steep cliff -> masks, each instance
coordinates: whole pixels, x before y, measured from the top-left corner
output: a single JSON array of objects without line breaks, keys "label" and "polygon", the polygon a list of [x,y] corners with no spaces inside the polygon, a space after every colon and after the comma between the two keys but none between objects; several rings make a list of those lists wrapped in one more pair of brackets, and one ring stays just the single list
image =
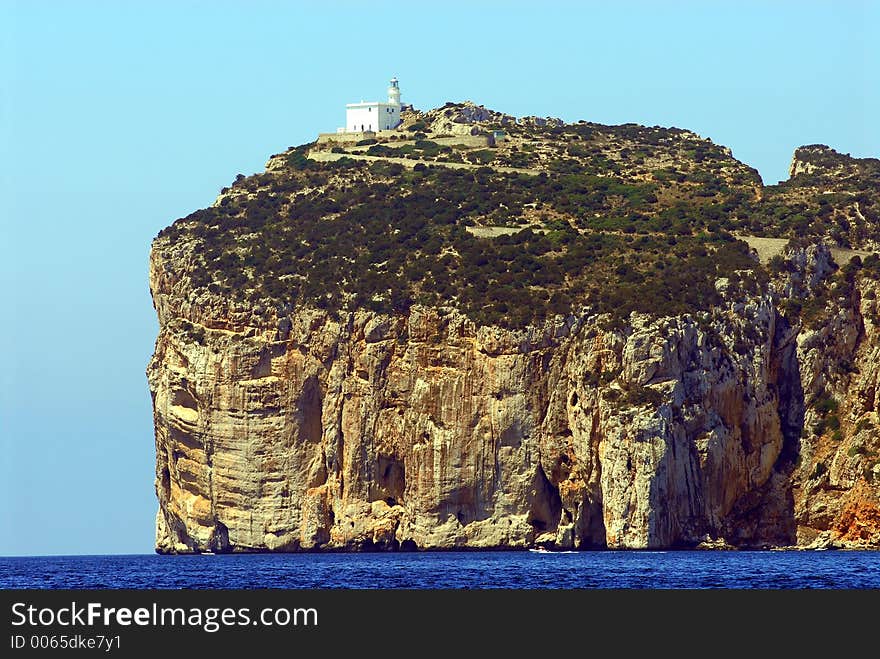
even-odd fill
[{"label": "steep cliff", "polygon": [[[499,218],[478,207],[435,223],[454,228],[442,235],[425,222],[412,231],[416,251],[429,277],[391,249],[361,261],[364,280],[374,277],[376,289],[357,289],[329,228],[364,229],[363,242],[347,243],[353,262],[385,238],[371,222],[383,207],[404,209],[386,221],[391,236],[407,236],[417,194],[433,182],[425,172],[401,201],[383,187],[382,205],[370,206],[366,191],[402,174],[370,163],[309,164],[299,149],[272,160],[266,173],[224,190],[212,211],[181,220],[153,242],[149,281],[161,329],[147,373],[153,400],[156,440],[157,552],[529,547],[628,548],[713,546],[880,546],[880,471],[876,390],[879,375],[875,260],[838,267],[822,240],[794,242],[768,268],[744,261],[728,245],[704,204],[675,220],[682,198],[726,202],[740,229],[755,221],[754,177],[726,151],[683,130],[659,135],[640,127],[576,126],[567,138],[559,120],[519,122],[466,103],[407,118],[420,131],[454,122],[483,128],[499,118],[520,151],[495,151],[496,158],[530,154],[529,165],[545,169],[544,179],[516,179],[536,199]],[[641,208],[628,219],[645,238],[623,240],[615,226],[576,219],[567,186],[575,168],[610,167],[618,180],[638,181],[646,159],[655,173],[651,189],[613,188],[594,178],[576,181],[608,215],[631,203]],[[531,279],[528,315],[515,316],[511,300],[462,288],[485,274],[489,287],[509,285],[511,274]],[[505,238],[476,238],[454,227],[473,223],[521,231],[513,247],[533,256],[518,271],[503,250]],[[662,240],[691,271],[683,278],[655,246],[654,220],[668,227]],[[320,263],[301,264],[329,244],[338,282],[325,282]],[[332,224],[358,203],[372,214],[349,224]],[[489,198],[508,180],[478,180]],[[264,232],[292,233],[289,249]],[[401,260],[397,274],[373,275],[395,259]],[[696,161],[682,168],[681,145]],[[449,204],[431,196],[438,216]],[[712,180],[698,180],[703,160]],[[554,265],[571,265],[554,281]],[[492,272],[494,254],[507,266]],[[656,261],[638,260],[655,248]],[[482,309],[479,294],[495,306]]]},{"label": "steep cliff", "polygon": [[797,468],[793,475],[793,494],[798,532],[798,544],[817,547],[836,546],[880,546],[880,437],[875,427],[878,422],[875,394],[878,385],[880,338],[877,331],[878,315],[877,298],[878,283],[874,277],[859,276],[859,269],[847,264],[829,288],[822,274],[831,270],[830,254],[814,248],[800,251],[816,266],[817,284],[799,292],[821,309],[818,317],[805,320],[797,339],[797,354],[806,408]]}]

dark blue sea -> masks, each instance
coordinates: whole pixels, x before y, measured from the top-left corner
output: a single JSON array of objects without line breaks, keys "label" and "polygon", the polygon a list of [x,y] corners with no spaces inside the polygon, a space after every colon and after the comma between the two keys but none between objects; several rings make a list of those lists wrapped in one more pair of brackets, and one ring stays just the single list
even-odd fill
[{"label": "dark blue sea", "polygon": [[179,556],[137,555],[32,557],[0,557],[0,588],[7,589],[383,589],[773,589],[880,589],[880,552],[852,551],[616,551],[535,553],[535,552],[445,552],[403,553],[205,555]]}]

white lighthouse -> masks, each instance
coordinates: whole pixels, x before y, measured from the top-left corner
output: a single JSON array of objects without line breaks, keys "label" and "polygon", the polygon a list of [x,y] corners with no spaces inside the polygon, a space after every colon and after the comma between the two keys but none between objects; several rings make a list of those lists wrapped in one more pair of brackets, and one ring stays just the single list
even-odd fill
[{"label": "white lighthouse", "polygon": [[388,95],[388,104],[400,106],[401,104],[401,95],[399,87],[399,83],[398,78],[394,77],[390,80],[390,84],[387,91]]},{"label": "white lighthouse", "polygon": [[391,79],[388,89],[388,98],[387,103],[375,102],[365,102],[346,104],[346,126],[337,132],[356,133],[374,131],[391,130],[397,127],[401,121],[401,96],[397,77]]}]

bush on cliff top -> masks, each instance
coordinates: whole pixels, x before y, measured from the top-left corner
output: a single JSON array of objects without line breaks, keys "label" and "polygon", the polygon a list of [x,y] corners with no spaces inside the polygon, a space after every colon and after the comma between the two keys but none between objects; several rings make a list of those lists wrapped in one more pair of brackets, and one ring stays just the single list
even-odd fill
[{"label": "bush on cliff top", "polygon": [[[195,212],[164,235],[190,234],[200,240],[199,265],[190,272],[192,284],[239,298],[267,299],[285,308],[308,303],[334,312],[364,308],[390,313],[406,311],[413,303],[458,306],[476,322],[518,328],[585,305],[623,320],[632,311],[653,314],[677,314],[709,308],[720,301],[714,281],[722,276],[744,281],[760,276],[746,245],[723,232],[691,234],[686,230],[687,209],[678,205],[666,221],[650,214],[657,201],[652,185],[627,184],[574,173],[556,178],[499,174],[487,168],[469,171],[430,167],[414,172],[386,163],[343,162],[303,165],[294,154],[295,170],[223,205]],[[557,216],[584,216],[613,209],[633,215],[638,208],[646,231],[637,238],[614,231],[615,224],[584,219],[585,233],[574,230],[569,222],[553,221],[547,232],[528,229],[490,239],[476,237],[465,229],[481,218],[496,221],[501,208],[507,224],[520,222],[528,204],[551,210]],[[654,232],[660,225],[675,229],[676,239]],[[702,227],[705,212],[693,212],[695,226]],[[307,194],[290,194],[313,186],[321,189]]]}]

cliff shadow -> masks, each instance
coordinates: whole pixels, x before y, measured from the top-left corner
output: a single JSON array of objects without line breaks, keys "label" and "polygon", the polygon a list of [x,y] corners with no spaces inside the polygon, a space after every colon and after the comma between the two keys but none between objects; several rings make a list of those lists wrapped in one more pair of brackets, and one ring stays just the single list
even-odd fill
[{"label": "cliff shadow", "polygon": [[804,394],[796,342],[797,335],[786,318],[777,312],[773,342],[772,372],[777,390],[777,411],[783,443],[768,479],[758,487],[743,494],[736,502],[724,522],[725,539],[737,546],[761,548],[775,546],[794,546],[797,541],[797,532],[792,477],[800,457],[805,418]]}]

